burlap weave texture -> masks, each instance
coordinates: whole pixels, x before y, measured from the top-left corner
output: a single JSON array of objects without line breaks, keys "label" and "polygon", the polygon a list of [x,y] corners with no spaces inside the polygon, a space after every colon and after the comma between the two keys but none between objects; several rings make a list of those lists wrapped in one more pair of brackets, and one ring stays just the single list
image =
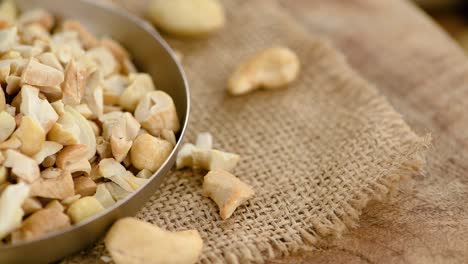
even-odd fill
[{"label": "burlap weave texture", "polygon": [[[214,135],[216,148],[241,154],[242,160],[233,173],[255,188],[256,196],[238,209],[229,220],[221,220],[215,203],[201,195],[203,175],[186,170],[173,173],[140,212],[137,217],[170,230],[196,228],[205,240],[201,263],[235,263],[260,262],[290,253],[301,248],[312,248],[321,237],[331,235],[339,236],[346,228],[355,225],[361,210],[369,200],[383,198],[401,179],[418,170],[422,164],[421,155],[427,142],[414,134],[401,118],[373,86],[358,76],[347,64],[343,57],[324,40],[311,36],[270,3],[260,0],[238,1],[224,1],[229,23],[219,34],[206,39],[189,41],[169,39],[170,43],[185,55],[183,63],[191,87],[192,97],[191,122],[187,140],[193,141],[197,133],[207,131]],[[225,91],[226,79],[239,62],[259,50],[276,45],[285,45],[298,53],[302,66],[300,78],[287,89],[275,91],[261,91],[242,97],[229,97]],[[94,263],[105,252],[101,243],[95,248],[68,259],[65,263]]]}]

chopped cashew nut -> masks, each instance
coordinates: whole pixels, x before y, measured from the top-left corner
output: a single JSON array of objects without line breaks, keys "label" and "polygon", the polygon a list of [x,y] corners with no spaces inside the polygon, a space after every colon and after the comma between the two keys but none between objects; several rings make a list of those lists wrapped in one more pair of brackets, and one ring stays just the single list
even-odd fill
[{"label": "chopped cashew nut", "polygon": [[147,179],[138,178],[134,176],[128,171],[126,171],[126,168],[114,159],[102,159],[99,164],[99,171],[101,175],[105,178],[110,180],[117,184],[126,191],[132,192],[138,189],[142,184],[146,183]]},{"label": "chopped cashew nut", "polygon": [[63,170],[59,176],[54,178],[44,178],[42,177],[37,180],[31,184],[31,188],[30,195],[34,197],[35,196],[46,198],[57,199],[64,199],[71,196],[75,195],[73,179],[70,172]]},{"label": "chopped cashew nut", "polygon": [[86,159],[90,159],[95,155],[96,151],[96,140],[92,127],[82,115],[70,106],[65,105],[65,111],[71,114],[73,117],[75,123],[78,127],[80,132],[79,133],[79,144],[83,144],[88,146],[88,151],[86,155],[85,154]]},{"label": "chopped cashew nut", "polygon": [[29,197],[23,202],[22,207],[23,210],[25,215],[28,215],[33,213],[41,209],[42,209],[42,205],[40,201],[36,198]]},{"label": "chopped cashew nut", "polygon": [[98,45],[98,40],[82,25],[79,21],[73,20],[67,20],[63,22],[63,29],[67,31],[76,31],[83,44],[84,48],[90,48],[94,47]]},{"label": "chopped cashew nut", "polygon": [[62,100],[65,105],[79,105],[84,94],[84,91],[86,79],[86,69],[75,63],[74,59],[71,59],[68,63],[65,70],[65,75],[63,83],[61,85],[63,93],[63,97]]},{"label": "chopped cashew nut", "polygon": [[64,31],[64,32],[53,34],[50,44],[52,53],[53,52],[62,64],[67,64],[72,59],[76,59],[83,56],[85,52],[82,47],[81,42],[79,41],[77,32],[71,31]]},{"label": "chopped cashew nut", "polygon": [[97,152],[101,159],[111,158],[112,156],[112,152],[111,150],[110,143],[101,136],[98,136],[96,139],[97,145],[96,150],[97,148]]},{"label": "chopped cashew nut", "polygon": [[45,141],[42,146],[42,147],[39,152],[38,152],[33,156],[31,157],[39,164],[40,164],[48,157],[55,154],[60,151],[63,147],[61,144],[51,141]]},{"label": "chopped cashew nut", "polygon": [[21,141],[17,138],[11,138],[1,143],[0,144],[0,150],[5,149],[17,149],[21,147]]},{"label": "chopped cashew nut", "polygon": [[42,166],[45,168],[49,168],[54,166],[56,161],[56,156],[55,154],[47,157],[46,157],[42,163]]},{"label": "chopped cashew nut", "polygon": [[19,57],[29,58],[34,57],[35,57],[40,54],[44,51],[43,48],[35,46],[25,45],[23,45],[19,44],[21,45],[16,45],[12,47],[11,53],[15,52],[19,53]]},{"label": "chopped cashew nut", "polygon": [[83,144],[76,144],[74,145],[66,146],[57,154],[56,163],[57,167],[70,172],[70,173],[79,172],[84,172],[89,174],[91,170],[91,166],[90,163],[86,157],[86,153],[88,152],[88,146]]},{"label": "chopped cashew nut", "polygon": [[274,89],[283,87],[296,79],[298,75],[300,67],[299,59],[294,52],[287,48],[278,47],[267,49],[257,54],[247,61],[239,66],[231,76],[228,81],[228,91],[233,95],[241,95],[250,92],[259,88]]},{"label": "chopped cashew nut", "polygon": [[254,195],[254,190],[248,185],[243,182],[233,175],[226,171],[220,170],[212,170],[204,177],[203,188],[203,195],[211,198],[218,206],[220,211],[220,215],[222,219],[226,219],[230,217],[237,207],[249,199]]},{"label": "chopped cashew nut", "polygon": [[80,199],[72,203],[67,210],[67,214],[71,219],[74,224],[78,223],[86,219],[99,213],[104,210],[103,206],[97,199],[92,196],[88,196]]},{"label": "chopped cashew nut", "polygon": [[16,27],[13,27],[9,28],[0,30],[0,53],[3,53],[8,51],[12,48],[16,41],[17,35],[17,29]]},{"label": "chopped cashew nut", "polygon": [[105,185],[105,186],[112,196],[115,201],[118,201],[123,199],[132,193],[130,192],[125,190],[117,184],[113,182],[107,182],[103,184]]},{"label": "chopped cashew nut", "polygon": [[64,212],[65,209],[63,205],[57,200],[53,200],[49,202],[45,207],[45,209],[56,210],[60,212]]},{"label": "chopped cashew nut", "polygon": [[29,116],[23,116],[20,124],[16,131],[12,134],[12,138],[18,138],[21,142],[21,147],[19,148],[22,153],[27,155],[32,156],[38,153],[42,148],[45,141],[45,133],[43,129],[40,124],[35,121],[34,119]]},{"label": "chopped cashew nut", "polygon": [[102,81],[103,93],[103,99],[105,104],[108,105],[114,105],[119,103],[120,97],[123,92],[124,92],[125,88],[129,85],[129,81],[127,76],[126,76],[115,74],[106,79]]},{"label": "chopped cashew nut", "polygon": [[171,34],[185,36],[194,37],[203,36],[219,30],[224,26],[225,20],[225,16],[223,8],[218,0],[191,0],[193,1],[177,0],[168,1],[162,0],[153,0],[149,2],[148,11],[148,17],[156,26]]},{"label": "chopped cashew nut", "polygon": [[185,167],[192,167],[193,165],[192,153],[195,148],[195,146],[194,145],[190,143],[185,143],[180,150],[177,155],[176,163],[176,167],[177,169],[181,169]]},{"label": "chopped cashew nut", "polygon": [[66,198],[61,201],[61,205],[62,204],[67,207],[69,206],[76,201],[78,201],[81,197],[81,195],[77,194]]},{"label": "chopped cashew nut", "polygon": [[200,133],[197,135],[196,144],[195,144],[198,149],[212,149],[213,145],[213,138],[211,134],[207,132],[203,132],[205,133]]},{"label": "chopped cashew nut", "polygon": [[103,38],[101,42],[101,45],[109,50],[114,56],[121,65],[122,66],[126,66],[124,65],[126,61],[130,60],[130,56],[126,50],[117,42],[112,39],[108,38]]},{"label": "chopped cashew nut", "polygon": [[58,177],[62,175],[63,174],[63,170],[58,168],[48,168],[44,170],[43,170],[40,175],[42,179],[53,179]]},{"label": "chopped cashew nut", "polygon": [[32,9],[34,10],[27,11],[21,14],[21,15],[18,19],[18,23],[23,26],[33,24],[37,24],[41,26],[47,30],[50,31],[54,25],[55,21],[53,16],[48,12],[42,9]]},{"label": "chopped cashew nut", "polygon": [[197,230],[187,230],[175,232],[166,231],[154,225],[132,218],[127,217],[119,220],[111,227],[105,238],[105,244],[112,257],[116,264],[131,263],[154,263],[177,264],[185,263],[186,264],[193,264],[197,262],[202,250],[203,242]]},{"label": "chopped cashew nut", "polygon": [[140,170],[147,169],[153,172],[159,169],[169,156],[173,148],[173,146],[169,142],[152,136],[147,134],[142,134],[136,138],[130,151],[131,160],[134,167]]},{"label": "chopped cashew nut", "polygon": [[7,77],[6,76],[6,80],[7,86],[5,90],[7,94],[12,95],[17,93],[21,87],[20,85],[21,81],[21,78],[17,76],[11,75]]},{"label": "chopped cashew nut", "polygon": [[119,65],[117,61],[113,55],[109,50],[104,47],[96,47],[87,51],[85,55],[88,58],[96,64],[98,69],[100,70],[104,77],[107,77],[113,74],[113,73],[117,73],[119,69]]},{"label": "chopped cashew nut", "polygon": [[9,25],[13,24],[17,17],[17,8],[13,0],[5,0],[1,2],[0,7],[0,18],[1,24],[7,23],[5,24]]},{"label": "chopped cashew nut", "polygon": [[5,189],[0,196],[0,239],[4,238],[9,234],[16,229],[21,226],[21,223],[24,212],[22,208],[22,205],[27,198],[29,194],[30,187],[26,183],[20,183],[8,185]]},{"label": "chopped cashew nut", "polygon": [[0,143],[6,140],[12,134],[16,127],[15,118],[11,116],[11,115],[4,111],[0,112]]},{"label": "chopped cashew nut", "polygon": [[108,208],[114,205],[116,202],[109,191],[106,187],[105,184],[101,183],[102,184],[98,184],[94,196],[104,207],[104,208]]},{"label": "chopped cashew nut", "polygon": [[148,93],[155,90],[155,87],[152,78],[147,74],[138,73],[140,74],[134,74],[130,75],[130,84],[122,93],[119,100],[119,104],[126,110],[130,112],[134,111],[141,99],[146,98]]},{"label": "chopped cashew nut", "polygon": [[5,160],[3,165],[8,168],[12,168],[12,173],[22,180],[28,183],[32,183],[37,180],[40,176],[40,172],[39,167],[36,161],[26,156],[15,150],[8,149],[4,152],[5,156]]},{"label": "chopped cashew nut", "polygon": [[52,67],[38,62],[36,59],[30,59],[22,73],[21,78],[22,83],[31,85],[36,86],[49,86],[47,87],[59,86],[64,80],[64,76],[63,72]]},{"label": "chopped cashew nut", "polygon": [[192,151],[193,167],[194,168],[209,170],[222,169],[222,170],[231,171],[237,164],[240,159],[239,155],[227,152],[212,149],[206,150],[208,149],[200,149],[195,147]]},{"label": "chopped cashew nut", "polygon": [[103,94],[103,89],[101,85],[100,86],[101,80],[101,75],[99,71],[94,71],[96,72],[91,73],[87,80],[86,86],[85,87],[83,101],[87,104],[89,108],[92,112],[98,118],[103,115],[103,101],[104,103]]},{"label": "chopped cashew nut", "polygon": [[95,182],[89,177],[85,176],[81,176],[81,177],[74,178],[74,185],[75,193],[79,194],[83,196],[91,196],[95,194],[97,186]]},{"label": "chopped cashew nut", "polygon": [[161,132],[161,138],[171,143],[173,147],[174,146],[175,146],[177,142],[176,141],[176,137],[173,130],[163,129]]},{"label": "chopped cashew nut", "polygon": [[143,128],[144,128],[154,136],[160,136],[162,129],[168,129],[177,132],[180,128],[179,120],[177,114],[176,110],[175,105],[171,97],[166,93],[162,91],[153,91],[147,93],[144,98],[140,101],[135,111],[135,118],[141,123]]},{"label": "chopped cashew nut", "polygon": [[136,176],[137,177],[142,178],[149,179],[153,174],[150,170],[146,169],[144,169],[140,171]]},{"label": "chopped cashew nut", "polygon": [[64,112],[59,118],[50,131],[47,136],[48,140],[56,142],[63,145],[71,145],[79,143],[80,129],[77,122],[72,114],[68,112]]},{"label": "chopped cashew nut", "polygon": [[19,229],[13,233],[14,243],[21,241],[28,241],[36,239],[46,234],[63,229],[70,226],[70,221],[69,217],[65,214],[57,210],[43,209],[36,212],[24,220],[24,221]]},{"label": "chopped cashew nut", "polygon": [[39,62],[43,64],[54,68],[62,72],[64,71],[64,69],[57,58],[54,53],[50,52],[46,52],[41,54],[36,57],[39,61]]},{"label": "chopped cashew nut", "polygon": [[30,116],[36,120],[42,127],[46,133],[50,130],[57,120],[58,116],[54,109],[47,100],[39,99],[39,90],[31,86],[25,85],[21,89],[21,95],[22,99],[20,107],[20,112],[26,116]]}]

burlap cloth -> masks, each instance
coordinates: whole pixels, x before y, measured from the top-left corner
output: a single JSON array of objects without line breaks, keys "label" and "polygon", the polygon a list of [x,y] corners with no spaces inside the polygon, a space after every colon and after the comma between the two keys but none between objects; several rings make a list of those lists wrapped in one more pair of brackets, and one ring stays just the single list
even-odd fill
[{"label": "burlap cloth", "polygon": [[[191,123],[187,139],[192,142],[198,132],[209,131],[214,135],[216,148],[241,154],[242,160],[233,173],[255,188],[256,196],[238,209],[229,220],[221,220],[215,203],[201,195],[203,175],[195,174],[188,170],[173,173],[138,214],[139,218],[170,230],[197,228],[204,241],[201,263],[234,263],[261,262],[305,248],[313,248],[322,237],[339,236],[349,227],[355,226],[362,208],[371,200],[384,198],[397,186],[401,179],[409,177],[420,169],[423,163],[422,155],[428,141],[415,135],[374,86],[365,81],[349,67],[342,55],[324,40],[311,36],[272,3],[268,4],[261,0],[230,1],[225,0],[228,25],[218,34],[203,40],[168,40],[185,55],[183,63],[190,83],[192,95]],[[261,91],[242,97],[229,97],[225,91],[226,79],[239,62],[259,50],[276,45],[286,45],[298,53],[302,66],[300,78],[287,89],[275,91]],[[108,255],[102,243],[98,243],[95,247],[65,260],[64,263],[98,263],[101,255]]]}]

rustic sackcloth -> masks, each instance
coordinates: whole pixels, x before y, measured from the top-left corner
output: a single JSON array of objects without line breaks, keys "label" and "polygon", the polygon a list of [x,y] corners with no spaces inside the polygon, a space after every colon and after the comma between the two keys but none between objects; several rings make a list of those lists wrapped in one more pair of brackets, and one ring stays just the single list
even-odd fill
[{"label": "rustic sackcloth", "polygon": [[[416,136],[376,88],[357,75],[348,65],[342,55],[324,40],[311,36],[273,4],[258,0],[226,1],[227,25],[223,30],[209,38],[200,40],[169,39],[170,44],[184,54],[183,64],[191,87],[192,101],[190,127],[187,139],[193,142],[197,133],[207,131],[215,136],[215,148],[241,154],[242,160],[233,172],[243,181],[253,186],[256,196],[237,209],[231,218],[221,221],[216,204],[200,194],[204,175],[185,170],[172,173],[136,217],[170,230],[197,229],[205,242],[200,263],[232,263],[261,262],[289,254],[301,248],[313,248],[322,237],[339,235],[348,228],[355,226],[361,211],[370,200],[384,198],[395,189],[402,178],[408,178],[422,167],[427,140]],[[231,97],[225,92],[226,79],[240,61],[265,48],[278,45],[286,46],[298,53],[302,67],[299,79],[288,88],[275,91],[260,91],[241,97]],[[101,255],[107,255],[101,242],[95,247],[67,259],[63,263],[97,263]]]}]

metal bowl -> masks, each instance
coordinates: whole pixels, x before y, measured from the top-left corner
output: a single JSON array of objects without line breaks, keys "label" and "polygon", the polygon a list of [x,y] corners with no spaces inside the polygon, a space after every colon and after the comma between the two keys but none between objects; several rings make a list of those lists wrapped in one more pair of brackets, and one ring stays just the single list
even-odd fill
[{"label": "metal bowl", "polygon": [[0,263],[47,263],[58,260],[70,254],[77,252],[93,243],[103,236],[112,223],[119,218],[134,215],[153,194],[157,193],[158,187],[173,166],[180,143],[186,131],[189,115],[189,90],[184,73],[168,45],[154,29],[148,23],[129,14],[116,7],[105,4],[96,3],[91,0],[75,0],[71,1],[55,0],[15,0],[21,11],[39,7],[52,12],[58,19],[69,18],[76,19],[83,23],[90,31],[100,36],[110,36],[124,45],[130,52],[139,70],[150,74],[153,78],[157,88],[165,91],[172,96],[176,105],[182,129],[178,136],[178,143],[167,160],[157,172],[139,190],[105,211],[78,224],[56,233],[52,233],[38,240],[14,245],[0,246]]}]

